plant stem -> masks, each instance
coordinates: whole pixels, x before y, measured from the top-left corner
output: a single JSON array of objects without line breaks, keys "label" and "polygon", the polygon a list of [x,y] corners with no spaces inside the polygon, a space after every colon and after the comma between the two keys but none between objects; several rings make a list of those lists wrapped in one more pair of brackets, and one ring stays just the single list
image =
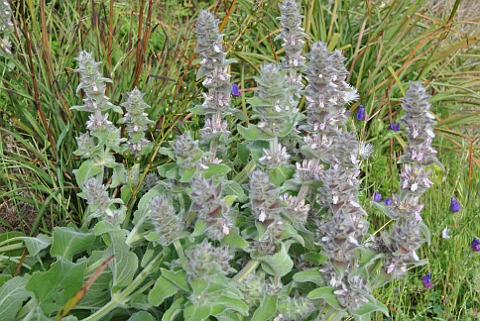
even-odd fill
[{"label": "plant stem", "polygon": [[163,252],[161,252],[153,259],[148,264],[137,276],[123,291],[112,296],[112,299],[105,305],[93,314],[82,321],[90,321],[99,320],[109,313],[115,308],[123,306],[129,299],[130,294],[136,290],[140,286],[156,267],[157,263],[163,258]]},{"label": "plant stem", "polygon": [[247,276],[256,269],[260,262],[257,260],[250,260],[239,273],[233,277],[233,280],[240,282]]}]

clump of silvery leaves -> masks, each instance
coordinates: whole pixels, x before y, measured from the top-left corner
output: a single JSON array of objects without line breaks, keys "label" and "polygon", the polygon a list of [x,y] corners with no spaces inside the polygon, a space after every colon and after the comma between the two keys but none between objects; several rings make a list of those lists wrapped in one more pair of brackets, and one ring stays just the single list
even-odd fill
[{"label": "clump of silvery leaves", "polygon": [[[48,271],[9,280],[3,286],[7,293],[19,293],[11,313],[22,318],[50,319],[80,289],[86,278],[94,274],[98,278],[79,304],[79,310],[87,311],[85,320],[139,319],[172,321],[177,320],[276,320],[341,320],[345,317],[368,321],[376,310],[388,315],[388,308],[370,293],[384,274],[397,277],[419,261],[415,252],[424,241],[426,228],[420,220],[421,195],[431,184],[427,167],[437,161],[431,143],[433,133],[427,93],[419,84],[413,82],[403,103],[405,114],[402,120],[407,130],[409,145],[402,160],[401,191],[390,206],[381,208],[396,221],[391,229],[366,246],[369,224],[359,199],[361,162],[365,155],[363,146],[347,128],[345,108],[360,97],[346,81],[348,74],[341,51],[330,52],[323,42],[312,43],[309,54],[303,55],[304,37],[298,3],[293,0],[283,0],[280,5],[282,28],[279,37],[286,52],[281,63],[264,63],[255,79],[258,89],[247,101],[252,112],[248,125],[229,126],[227,120],[235,121],[230,94],[232,87],[229,60],[224,49],[218,19],[209,11],[200,11],[196,28],[199,69],[196,76],[206,89],[201,103],[190,110],[204,119],[204,127],[197,132],[185,132],[160,147],[146,132],[153,120],[148,118],[148,105],[142,92],[135,87],[118,107],[105,95],[109,79],[102,76],[100,63],[84,50],[78,56],[79,87],[84,104],[71,108],[87,116],[86,130],[78,136],[75,155],[84,161],[74,174],[87,206],[82,227],[54,228],[53,237],[28,238],[29,251],[39,258],[49,247],[51,255],[58,258]],[[153,160],[158,152],[164,163],[147,173],[142,164],[129,162],[128,154],[149,156]],[[43,284],[49,282],[49,294],[31,284]],[[300,95],[305,97],[305,113],[299,112]],[[76,313],[68,320],[78,320]]]}]

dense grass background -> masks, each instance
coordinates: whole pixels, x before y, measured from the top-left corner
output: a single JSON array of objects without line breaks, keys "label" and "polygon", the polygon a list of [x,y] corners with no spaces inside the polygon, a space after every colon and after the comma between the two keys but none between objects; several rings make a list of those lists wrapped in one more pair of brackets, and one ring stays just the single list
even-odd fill
[{"label": "dense grass background", "polygon": [[[196,0],[118,0],[104,1],[22,0],[10,2],[14,15],[14,28],[9,36],[14,54],[0,57],[0,193],[0,233],[19,229],[27,234],[48,233],[55,226],[81,222],[84,203],[77,195],[78,190],[72,171],[82,162],[72,155],[76,147],[75,137],[83,130],[86,118],[68,108],[81,103],[75,92],[79,81],[74,58],[81,49],[93,52],[96,59],[103,62],[103,74],[113,80],[107,91],[111,101],[117,105],[125,100],[124,93],[138,86],[151,106],[149,118],[158,122],[152,135],[158,145],[189,128],[198,128],[200,122],[186,110],[199,102],[200,84],[195,81],[194,22],[200,8],[211,8],[221,20],[228,55],[237,61],[232,67],[233,81],[239,84],[245,94],[233,102],[247,117],[249,112],[246,100],[255,89],[254,78],[262,62],[278,60],[282,53],[280,42],[274,39],[279,32],[277,1],[227,0],[204,1]],[[304,0],[304,27],[311,43],[320,40],[327,42],[330,49],[341,49],[347,58],[347,69],[351,72],[350,81],[359,91],[362,100],[351,106],[353,114],[360,103],[367,109],[368,122],[351,121],[359,138],[373,143],[375,155],[363,164],[364,206],[370,214],[371,234],[385,227],[388,219],[370,206],[371,195],[378,189],[386,197],[396,190],[398,171],[396,161],[405,144],[400,133],[387,130],[388,125],[400,117],[400,101],[411,80],[422,81],[432,94],[433,113],[437,119],[435,146],[446,172],[433,168],[437,184],[426,193],[423,217],[432,232],[431,244],[422,249],[421,256],[430,260],[428,265],[414,270],[405,278],[377,291],[378,300],[387,303],[392,312],[391,320],[473,320],[479,318],[474,309],[480,308],[480,257],[469,248],[474,235],[480,236],[480,204],[478,192],[480,187],[479,131],[480,119],[480,57],[479,42],[480,6],[476,0],[452,1],[402,0],[378,1]],[[154,153],[145,159],[125,158],[128,167],[139,161],[144,169],[152,169],[163,160]],[[461,202],[462,210],[456,214],[449,211],[450,199],[453,195]],[[429,272],[432,276],[433,287],[426,290],[419,279]],[[450,239],[442,239],[442,229],[451,228]]]}]

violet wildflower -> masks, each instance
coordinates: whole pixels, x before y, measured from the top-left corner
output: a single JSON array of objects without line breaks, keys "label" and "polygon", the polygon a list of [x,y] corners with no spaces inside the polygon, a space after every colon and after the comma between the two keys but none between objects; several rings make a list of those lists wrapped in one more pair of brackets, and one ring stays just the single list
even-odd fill
[{"label": "violet wildflower", "polygon": [[388,126],[388,130],[398,131],[400,130],[400,126],[399,122],[398,124],[394,122],[393,122]]},{"label": "violet wildflower", "polygon": [[366,119],[366,113],[364,108],[363,105],[359,105],[359,106],[356,116],[357,120],[361,121],[365,121]]},{"label": "violet wildflower", "polygon": [[454,197],[451,198],[450,211],[451,211],[455,213],[460,211],[461,209],[461,204],[457,201],[458,200]]},{"label": "violet wildflower", "polygon": [[241,92],[238,85],[235,82],[233,85],[232,83],[231,94],[232,96],[237,97],[241,96]]},{"label": "violet wildflower", "polygon": [[387,199],[383,200],[383,203],[387,205],[387,206],[391,204],[392,202],[392,197],[388,197]]},{"label": "violet wildflower", "polygon": [[373,198],[374,202],[380,202],[382,198],[382,195],[378,192],[380,191],[375,191]]},{"label": "violet wildflower", "polygon": [[480,240],[475,237],[474,237],[472,242],[471,244],[471,248],[473,252],[480,252]]},{"label": "violet wildflower", "polygon": [[431,273],[428,273],[428,274],[422,277],[421,280],[422,278],[422,283],[423,285],[427,290],[435,284],[431,283]]}]

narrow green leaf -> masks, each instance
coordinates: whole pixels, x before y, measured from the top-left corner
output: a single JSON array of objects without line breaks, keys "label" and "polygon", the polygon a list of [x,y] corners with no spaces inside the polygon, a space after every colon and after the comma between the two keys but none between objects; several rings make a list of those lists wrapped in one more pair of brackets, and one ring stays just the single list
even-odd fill
[{"label": "narrow green leaf", "polygon": [[204,176],[207,180],[208,179],[214,176],[220,175],[224,175],[231,171],[231,169],[228,165],[220,164],[208,164],[208,170],[207,168],[204,172]]},{"label": "narrow green leaf", "polygon": [[325,284],[325,282],[319,268],[312,268],[307,270],[298,272],[293,275],[293,279],[298,282],[312,282],[320,286]]},{"label": "narrow green leaf", "polygon": [[184,320],[187,321],[201,321],[205,320],[210,316],[211,308],[210,306],[196,306],[192,304],[186,304],[184,311]]},{"label": "narrow green leaf", "polygon": [[40,234],[36,236],[38,237],[28,237],[22,238],[25,243],[25,244],[30,255],[35,256],[42,250],[46,248],[51,245],[52,241],[52,240],[49,236],[42,234]]},{"label": "narrow green leaf", "polygon": [[162,318],[162,321],[174,321],[179,314],[180,314],[183,309],[183,304],[185,303],[186,299],[181,297],[174,301],[172,305],[170,307],[164,314]]},{"label": "narrow green leaf", "polygon": [[235,248],[241,248],[243,249],[248,247],[249,245],[239,234],[239,232],[237,228],[232,228],[229,232],[229,234],[225,235],[223,239],[221,241],[222,244],[228,245]]},{"label": "narrow green leaf", "polygon": [[175,271],[175,272],[161,268],[162,277],[163,277],[169,281],[177,286],[178,288],[188,292],[191,290],[189,285],[187,281],[187,275],[185,271],[183,270]]},{"label": "narrow green leaf", "polygon": [[256,256],[252,255],[252,258],[257,260],[261,262],[263,269],[268,273],[276,276],[281,277],[285,275],[290,272],[293,266],[293,262],[288,253],[286,246],[282,242],[281,250],[277,253],[272,255],[264,256]]}]

